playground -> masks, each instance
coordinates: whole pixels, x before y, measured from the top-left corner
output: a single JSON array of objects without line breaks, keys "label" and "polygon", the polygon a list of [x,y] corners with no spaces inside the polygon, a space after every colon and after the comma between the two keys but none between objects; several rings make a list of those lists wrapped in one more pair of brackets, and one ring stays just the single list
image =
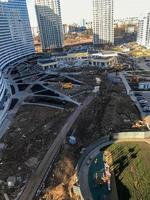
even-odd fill
[{"label": "playground", "polygon": [[[109,185],[108,184],[110,180],[111,177],[110,178],[109,176],[107,181],[107,175],[105,175],[106,171],[105,166],[103,160],[103,154],[100,152],[96,157],[92,163],[91,164],[89,171],[88,179],[89,181],[89,185],[92,196],[94,200],[103,200],[110,197],[111,191],[111,186]],[[111,176],[111,174],[109,175],[110,176]]]}]

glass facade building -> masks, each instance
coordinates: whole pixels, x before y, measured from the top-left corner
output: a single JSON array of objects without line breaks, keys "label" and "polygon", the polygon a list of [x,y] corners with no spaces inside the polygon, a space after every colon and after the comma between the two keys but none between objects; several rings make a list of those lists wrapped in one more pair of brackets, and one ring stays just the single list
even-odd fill
[{"label": "glass facade building", "polygon": [[29,20],[26,2],[26,0],[0,0],[0,116],[1,118],[1,113],[5,104],[7,89],[7,85],[2,72],[5,67],[11,63],[20,59],[27,56],[35,53],[32,35]]},{"label": "glass facade building", "polygon": [[35,0],[35,6],[36,12],[39,28],[43,51],[48,51],[54,49],[61,49],[63,46],[63,32],[61,15],[60,2],[60,0]]}]

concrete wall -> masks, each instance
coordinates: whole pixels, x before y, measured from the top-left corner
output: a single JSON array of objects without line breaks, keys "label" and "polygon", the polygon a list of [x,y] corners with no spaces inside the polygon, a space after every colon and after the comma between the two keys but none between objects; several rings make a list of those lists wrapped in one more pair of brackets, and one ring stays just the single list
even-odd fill
[{"label": "concrete wall", "polygon": [[145,139],[150,138],[150,131],[146,131],[144,132],[121,132],[114,135],[114,139],[120,140],[123,139]]},{"label": "concrete wall", "polygon": [[139,89],[146,90],[150,89],[150,82],[140,82],[138,86]]}]

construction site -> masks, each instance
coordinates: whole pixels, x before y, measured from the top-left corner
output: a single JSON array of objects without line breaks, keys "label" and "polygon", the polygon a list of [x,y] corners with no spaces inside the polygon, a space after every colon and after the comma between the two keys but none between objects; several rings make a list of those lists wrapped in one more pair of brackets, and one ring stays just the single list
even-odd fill
[{"label": "construction site", "polygon": [[[114,133],[125,131],[142,131],[147,129],[146,125],[139,126],[138,123],[141,119],[140,114],[134,103],[127,94],[124,86],[115,68],[107,71],[94,67],[75,67],[61,70],[61,73],[69,75],[69,81],[59,76],[53,75],[49,77],[44,76],[43,80],[40,78],[43,84],[52,89],[52,91],[56,90],[64,95],[69,96],[72,100],[69,106],[64,106],[59,107],[59,102],[57,102],[58,107],[52,107],[54,108],[40,106],[27,103],[27,105],[22,105],[16,115],[11,125],[3,137],[0,142],[0,199],[4,200],[8,199],[12,200],[17,199],[30,199],[21,196],[26,189],[26,185],[34,175],[44,160],[46,154],[55,143],[62,131],[65,123],[69,123],[67,134],[63,136],[59,142],[61,148],[57,148],[57,153],[47,171],[44,182],[42,178],[42,185],[34,195],[34,199],[43,200],[79,200],[80,198],[73,191],[73,187],[77,182],[76,178],[77,174],[76,170],[76,166],[81,155],[84,150],[90,144],[103,136],[113,136]],[[35,98],[24,100],[30,102],[35,103]],[[79,112],[70,123],[69,121],[76,112]],[[90,98],[89,102],[84,106],[86,98]],[[71,135],[75,141],[73,143],[69,141]],[[77,111],[83,106],[82,112]],[[73,104],[76,100],[79,104]],[[56,148],[58,143],[55,144]]]},{"label": "construction site", "polygon": [[[80,157],[81,157],[83,151],[87,146],[101,137],[122,131],[131,131],[144,130],[147,128],[144,126],[137,126],[138,122],[140,119],[140,115],[137,109],[134,104],[131,100],[127,95],[124,86],[121,82],[117,84],[113,84],[110,80],[108,80],[106,75],[100,72],[100,76],[102,81],[99,93],[90,104],[86,110],[82,112],[77,120],[69,132],[69,135],[73,135],[77,141],[75,145],[71,145],[68,141],[68,136],[63,144],[59,154],[56,159],[48,176],[45,183],[45,188],[42,192],[41,197],[35,199],[46,200],[50,200],[48,199],[57,200],[77,200],[81,198],[77,194],[73,192],[73,187],[77,181],[75,177],[77,176],[76,166]],[[97,71],[92,70],[92,73],[97,75]]]}]

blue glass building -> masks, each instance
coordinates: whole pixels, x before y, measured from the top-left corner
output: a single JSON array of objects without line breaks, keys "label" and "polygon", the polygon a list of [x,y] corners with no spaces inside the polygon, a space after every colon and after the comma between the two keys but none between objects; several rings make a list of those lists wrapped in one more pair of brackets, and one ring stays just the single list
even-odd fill
[{"label": "blue glass building", "polygon": [[36,12],[39,28],[43,51],[47,51],[57,49],[62,49],[63,47],[63,32],[61,15],[60,0],[35,0],[35,4]]},{"label": "blue glass building", "polygon": [[26,0],[0,0],[0,123],[1,121],[1,117],[4,113],[5,109],[5,101],[7,100],[6,96],[7,92],[7,84],[4,78],[2,73],[3,69],[11,63],[25,57],[35,53],[32,35],[29,20],[26,2]]}]

